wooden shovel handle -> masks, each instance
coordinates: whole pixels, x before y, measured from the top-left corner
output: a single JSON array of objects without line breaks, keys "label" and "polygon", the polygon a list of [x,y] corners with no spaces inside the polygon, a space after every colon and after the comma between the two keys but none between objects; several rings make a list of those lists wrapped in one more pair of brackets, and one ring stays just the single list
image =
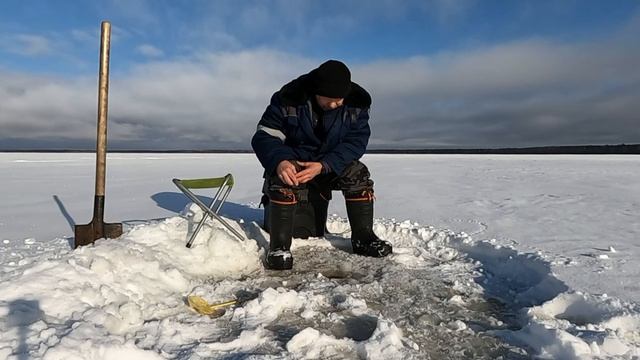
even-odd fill
[{"label": "wooden shovel handle", "polygon": [[98,117],[96,155],[96,183],[95,192],[96,196],[104,196],[105,192],[105,178],[106,156],[107,128],[108,106],[109,72],[109,59],[110,47],[111,25],[108,21],[103,21],[101,25],[100,67],[99,74],[98,105]]}]

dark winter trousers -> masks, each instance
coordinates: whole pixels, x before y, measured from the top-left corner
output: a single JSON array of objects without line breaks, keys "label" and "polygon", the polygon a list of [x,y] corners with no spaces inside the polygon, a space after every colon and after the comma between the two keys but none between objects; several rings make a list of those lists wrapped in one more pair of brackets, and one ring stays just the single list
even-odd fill
[{"label": "dark winter trousers", "polygon": [[328,202],[331,198],[331,191],[342,191],[346,201],[373,201],[373,186],[374,182],[370,179],[370,173],[367,167],[361,162],[357,160],[351,163],[340,176],[334,173],[318,175],[308,182],[297,186],[291,186],[282,182],[276,174],[266,178],[263,189],[263,193],[268,197],[269,201],[284,205],[289,204],[293,205],[300,200],[306,200],[310,191],[317,193]]},{"label": "dark winter trousers", "polygon": [[[289,250],[294,232],[300,237],[317,236],[324,234],[326,218],[326,207],[331,197],[331,190],[341,190],[345,198],[348,216],[352,231],[352,242],[366,244],[377,239],[372,229],[373,223],[373,182],[370,178],[370,174],[366,166],[358,161],[353,161],[341,175],[331,174],[322,174],[315,177],[309,182],[295,186],[290,186],[284,183],[275,175],[265,179],[263,202],[268,206],[269,215],[265,212],[265,228],[270,234],[270,251]],[[314,207],[315,214],[310,222],[307,216],[302,218],[305,225],[295,224],[297,205],[299,201],[315,204],[320,204],[324,202],[324,206]]]}]

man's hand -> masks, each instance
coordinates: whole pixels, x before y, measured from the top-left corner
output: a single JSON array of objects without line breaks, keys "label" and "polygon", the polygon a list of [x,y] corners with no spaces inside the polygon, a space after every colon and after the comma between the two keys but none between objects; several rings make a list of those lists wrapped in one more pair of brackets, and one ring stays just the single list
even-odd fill
[{"label": "man's hand", "polygon": [[291,186],[299,186],[299,181],[296,176],[297,171],[295,165],[291,162],[287,160],[284,160],[279,163],[277,167],[276,172],[281,181]]},{"label": "man's hand", "polygon": [[311,180],[322,172],[322,163],[318,162],[305,162],[297,161],[297,165],[304,167],[305,169],[301,171],[296,174],[296,178],[299,183],[305,183]]}]

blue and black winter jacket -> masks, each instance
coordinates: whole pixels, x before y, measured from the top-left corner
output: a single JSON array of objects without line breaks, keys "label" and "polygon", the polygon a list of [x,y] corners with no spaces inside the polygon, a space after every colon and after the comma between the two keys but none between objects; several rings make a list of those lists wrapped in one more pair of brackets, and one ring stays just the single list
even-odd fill
[{"label": "blue and black winter jacket", "polygon": [[323,119],[319,124],[325,128],[323,141],[314,134],[314,121],[312,106],[313,97],[310,74],[306,74],[290,82],[272,96],[271,101],[258,124],[256,132],[251,141],[252,147],[265,170],[265,175],[273,175],[279,163],[284,160],[316,161],[322,162],[326,169],[340,175],[351,162],[362,157],[366,149],[370,135],[369,118],[369,109],[371,105],[371,98],[367,91],[355,83],[352,83],[351,91],[344,101],[344,105],[336,109],[324,112]]}]

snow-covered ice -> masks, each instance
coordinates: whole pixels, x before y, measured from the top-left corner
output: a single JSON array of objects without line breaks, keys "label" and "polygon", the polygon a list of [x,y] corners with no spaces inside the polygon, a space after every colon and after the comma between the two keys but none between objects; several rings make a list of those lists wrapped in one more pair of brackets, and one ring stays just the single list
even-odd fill
[{"label": "snow-covered ice", "polygon": [[[333,358],[405,359],[410,358],[492,358],[519,359],[632,358],[640,356],[640,290],[637,286],[640,201],[640,158],[632,156],[468,156],[368,155],[364,158],[376,182],[376,233],[394,244],[394,254],[382,260],[351,255],[348,224],[340,195],[334,196],[327,225],[332,234],[323,239],[293,240],[294,272],[265,271],[263,263],[268,237],[258,225],[263,210],[258,208],[261,170],[252,154],[109,154],[105,220],[125,223],[125,234],[118,240],[98,240],[95,245],[72,250],[73,224],[87,223],[91,214],[94,158],[92,154],[0,154],[1,187],[0,233],[0,359],[76,359]],[[170,178],[210,177],[232,172],[237,183],[221,213],[249,239],[240,242],[217,222],[209,220],[190,250],[184,246],[189,232],[203,213],[174,188]],[[240,303],[216,319],[199,315],[187,308],[186,297],[193,293],[215,303],[237,298]]]}]

